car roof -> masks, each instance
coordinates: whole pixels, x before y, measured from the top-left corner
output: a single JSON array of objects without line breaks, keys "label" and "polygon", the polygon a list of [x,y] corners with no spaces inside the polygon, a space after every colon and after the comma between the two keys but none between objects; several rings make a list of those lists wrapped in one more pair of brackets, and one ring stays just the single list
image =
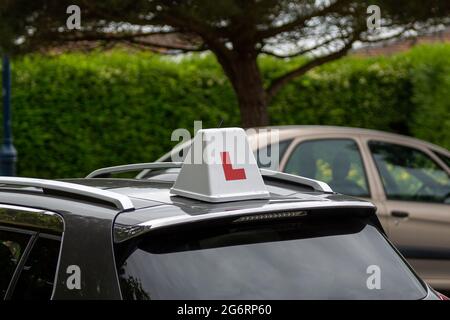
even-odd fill
[{"label": "car roof", "polygon": [[[94,178],[90,179],[82,178],[76,179],[64,179],[63,181],[97,188],[128,196],[137,209],[152,207],[163,204],[195,209],[204,208],[217,208],[222,206],[229,207],[239,207],[253,202],[249,200],[232,201],[223,203],[212,203],[176,195],[170,194],[170,189],[173,185],[174,181],[153,179],[146,180],[113,178]],[[306,200],[312,200],[321,202],[340,201],[363,201],[355,198],[335,193],[327,193],[316,191],[300,185],[296,186],[293,184],[273,183],[266,181],[270,194],[270,199],[252,200],[258,202],[276,201],[303,202]],[[333,196],[329,200],[327,196]]]},{"label": "car roof", "polygon": [[[118,229],[116,235],[118,241],[123,241],[142,232],[161,227],[170,226],[218,218],[223,218],[254,213],[320,209],[350,209],[359,210],[368,209],[373,212],[376,208],[369,202],[351,197],[329,192],[318,192],[298,185],[267,180],[266,185],[270,193],[270,199],[248,200],[235,201],[220,203],[212,203],[169,194],[174,181],[160,181],[128,179],[92,178],[94,179],[73,179],[64,181],[111,191],[128,197],[137,206],[135,210],[120,213],[116,218],[115,225]],[[132,235],[126,230],[133,230]]]},{"label": "car roof", "polygon": [[[142,225],[160,226],[164,218],[164,226],[198,221],[206,219],[263,212],[340,208],[375,209],[374,205],[369,202],[335,193],[323,182],[287,174],[260,169],[266,187],[269,193],[269,198],[212,203],[170,193],[179,173],[173,169],[179,169],[180,163],[150,163],[152,177],[145,179],[135,179],[85,178],[59,180],[55,181],[25,178],[1,178],[0,204],[9,205],[19,205],[25,208],[33,208],[61,214],[65,221],[69,216],[77,217],[83,221],[95,224],[110,224],[115,221],[119,224],[131,227]],[[108,170],[113,173],[118,168],[123,170],[123,166],[100,169],[100,171]],[[133,169],[136,165],[126,165]]]},{"label": "car roof", "polygon": [[[251,128],[246,131],[251,145],[252,145],[254,149],[257,147],[262,147],[271,140],[262,138],[266,135],[271,135],[270,130],[275,129],[279,130],[279,139],[280,141],[293,139],[304,136],[305,137],[317,138],[323,135],[332,135],[348,137],[355,137],[362,136],[369,138],[386,140],[394,142],[410,144],[426,147],[450,157],[450,152],[444,148],[426,141],[404,135],[371,129],[339,126],[313,125],[287,125],[283,126],[271,126]],[[173,150],[165,154],[156,161],[167,161],[170,157],[172,151],[178,152],[190,146],[192,140],[190,140],[176,146]]]},{"label": "car roof", "polygon": [[255,128],[256,133],[262,129],[279,129],[280,140],[292,139],[299,136],[320,135],[327,135],[332,134],[350,136],[362,136],[375,138],[379,138],[420,145],[436,150],[445,154],[449,154],[448,150],[434,144],[415,138],[394,133],[371,129],[337,126],[307,125],[289,125],[285,126],[271,126]]}]

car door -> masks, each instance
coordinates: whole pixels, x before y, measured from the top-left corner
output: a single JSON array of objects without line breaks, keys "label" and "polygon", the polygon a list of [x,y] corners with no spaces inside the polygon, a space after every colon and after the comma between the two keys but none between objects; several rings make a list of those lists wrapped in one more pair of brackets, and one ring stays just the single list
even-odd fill
[{"label": "car door", "polygon": [[374,139],[368,141],[368,147],[372,156],[374,164],[378,171],[385,196],[383,209],[388,217],[388,231],[389,237],[424,279],[437,288],[450,289],[450,178],[445,169],[438,164],[427,150],[416,146]]},{"label": "car door", "polygon": [[9,205],[0,204],[0,299],[11,300],[49,300],[52,296],[61,244],[61,238],[63,223],[61,218],[53,213],[41,210]]},{"label": "car door", "polygon": [[[280,170],[286,172],[297,174],[324,181],[330,184],[333,174],[334,167],[339,170],[337,161],[334,165],[333,161],[338,151],[346,154],[350,162],[349,172],[346,178],[355,182],[363,189],[352,190],[344,185],[331,185],[334,191],[344,194],[358,197],[371,202],[377,207],[377,215],[385,230],[388,230],[388,220],[384,208],[384,194],[382,194],[382,188],[377,177],[377,173],[365,144],[365,137],[358,134],[339,134],[335,132],[324,134],[305,135],[294,140],[287,149],[280,163]],[[300,155],[303,151],[304,157],[310,154],[315,159],[308,159],[294,158],[294,154]],[[321,155],[313,155],[315,148],[320,150]],[[301,147],[304,142],[309,142],[313,145]],[[290,163],[291,168],[286,166]]]}]

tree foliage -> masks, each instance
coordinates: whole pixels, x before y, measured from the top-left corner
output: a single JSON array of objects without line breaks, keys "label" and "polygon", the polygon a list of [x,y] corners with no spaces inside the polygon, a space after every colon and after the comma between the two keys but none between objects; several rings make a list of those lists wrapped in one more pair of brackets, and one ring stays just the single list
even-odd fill
[{"label": "tree foliage", "polygon": [[[27,51],[68,42],[95,42],[103,46],[119,42],[168,53],[210,50],[217,58],[236,93],[244,126],[264,125],[269,122],[267,107],[275,95],[290,81],[316,67],[344,56],[356,42],[371,42],[422,32],[449,22],[450,2],[446,0],[430,0],[426,2],[411,0],[373,0],[369,1],[335,0],[163,0],[108,0],[104,1],[72,0],[4,0],[0,6],[0,34],[3,48],[10,50]],[[268,82],[262,77],[256,58],[262,53],[282,57],[291,57],[309,54],[307,61],[299,65],[293,65],[291,69]],[[66,8],[74,3],[81,8],[81,30],[67,30],[65,25],[67,17]],[[367,9],[370,5],[378,5],[381,9],[381,28],[374,30],[367,30]]]}]

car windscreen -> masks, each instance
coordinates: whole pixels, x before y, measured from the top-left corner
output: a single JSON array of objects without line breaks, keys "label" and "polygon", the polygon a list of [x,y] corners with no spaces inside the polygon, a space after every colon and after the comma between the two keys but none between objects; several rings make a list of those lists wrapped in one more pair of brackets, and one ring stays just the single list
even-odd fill
[{"label": "car windscreen", "polygon": [[420,299],[426,296],[426,290],[403,260],[373,224],[361,218],[318,218],[307,216],[298,221],[259,224],[239,223],[217,226],[161,231],[121,245],[116,252],[121,289],[124,299]]}]

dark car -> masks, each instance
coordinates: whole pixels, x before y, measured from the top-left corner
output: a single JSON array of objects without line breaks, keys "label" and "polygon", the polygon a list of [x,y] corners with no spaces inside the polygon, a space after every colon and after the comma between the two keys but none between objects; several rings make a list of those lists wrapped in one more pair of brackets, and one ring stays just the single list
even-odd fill
[{"label": "dark car", "polygon": [[[215,204],[168,194],[174,181],[166,168],[158,168],[158,163],[145,166],[154,171],[154,176],[148,180],[93,178],[58,182],[32,179],[2,178],[0,214],[0,294],[6,299],[306,299],[430,299],[439,297],[421,281],[387,239],[370,203],[329,192],[316,190],[308,184],[292,182],[285,174],[263,177],[271,197],[266,200],[248,200]],[[381,290],[367,288],[370,266],[377,266],[381,274]],[[79,269],[79,286],[74,278]],[[165,163],[163,167],[180,165]]]},{"label": "dark car", "polygon": [[[177,163],[157,163],[130,165],[101,169],[90,174],[88,178],[57,181],[24,178],[0,177],[0,295],[5,299],[433,299],[445,299],[421,280],[389,241],[375,213],[376,207],[369,202],[337,194],[324,182],[258,168],[253,157],[249,166],[240,168],[228,163],[200,166]],[[113,174],[148,169],[146,179],[114,178]]]}]

